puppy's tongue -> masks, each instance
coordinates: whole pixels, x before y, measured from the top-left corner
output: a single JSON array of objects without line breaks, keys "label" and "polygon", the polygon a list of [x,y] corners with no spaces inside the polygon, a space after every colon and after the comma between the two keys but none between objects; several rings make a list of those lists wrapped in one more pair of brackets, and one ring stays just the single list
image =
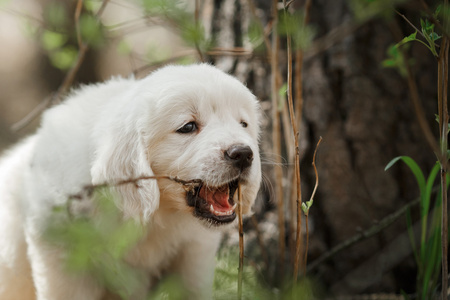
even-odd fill
[{"label": "puppy's tongue", "polygon": [[232,207],[229,202],[229,188],[227,184],[218,188],[210,188],[202,186],[199,192],[199,196],[204,199],[210,204],[213,205],[214,209],[221,212],[230,211]]}]

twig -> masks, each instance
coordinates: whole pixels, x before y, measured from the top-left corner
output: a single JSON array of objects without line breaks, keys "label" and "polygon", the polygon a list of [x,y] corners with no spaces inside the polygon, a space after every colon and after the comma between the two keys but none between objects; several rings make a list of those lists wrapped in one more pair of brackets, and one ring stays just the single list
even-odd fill
[{"label": "twig", "polygon": [[202,181],[200,179],[184,180],[177,177],[169,176],[161,175],[163,176],[141,176],[136,178],[124,179],[108,182],[97,184],[86,185],[83,187],[81,192],[74,194],[69,195],[68,198],[75,199],[82,199],[85,194],[89,196],[97,189],[108,187],[116,187],[128,184],[133,184],[139,188],[138,181],[149,180],[166,179],[171,180],[180,184],[186,187],[186,189],[192,189],[200,185]]},{"label": "twig", "polygon": [[[424,0],[420,0],[421,5],[422,3],[423,11],[420,12],[425,12],[425,13],[427,17],[432,23],[436,25],[436,27],[440,30],[442,34],[448,38],[450,38],[449,34],[442,24],[435,18],[433,12],[431,12],[428,5]],[[447,15],[446,13],[443,15]]]},{"label": "twig", "polygon": [[315,164],[317,152],[321,142],[322,142],[322,137],[319,137],[319,140],[316,145],[315,152],[314,150],[312,165],[314,169],[316,181],[315,180],[315,185],[309,201],[312,204],[314,197],[318,188],[319,182],[319,178],[317,169]]},{"label": "twig", "polygon": [[[295,56],[295,64],[294,75],[295,81],[294,85],[295,89],[295,102],[296,122],[299,132],[302,125],[303,105],[303,75],[302,73],[304,56],[303,53],[303,49],[299,47],[296,51]],[[294,232],[293,228],[297,225],[293,222],[295,222],[296,204],[296,193],[292,192],[290,201],[291,205],[291,226],[292,232]],[[312,4],[312,0],[307,0],[304,5],[304,13],[303,26],[306,26],[309,22],[309,17]],[[294,176],[292,186],[297,188],[296,179]],[[297,257],[299,257],[302,255],[301,250]],[[300,235],[300,239],[303,239],[302,235]],[[309,250],[306,246],[305,251]],[[302,241],[300,241],[300,245],[302,245]],[[293,258],[295,254],[293,251]],[[300,199],[301,197],[301,191],[300,193]]]},{"label": "twig", "polygon": [[307,60],[325,51],[335,45],[340,41],[344,39],[349,36],[352,32],[356,31],[363,24],[358,24],[352,21],[347,21],[335,28],[330,31],[324,36],[320,38],[313,42],[311,46],[305,51],[304,55],[304,59]]},{"label": "twig", "polygon": [[[309,208],[312,204],[317,190],[319,185],[319,178],[317,169],[316,164],[316,155],[320,144],[322,140],[322,137],[320,137],[318,142],[317,142],[313,157],[312,165],[315,173],[315,179],[316,177],[315,185],[308,204],[308,209],[306,213],[305,212],[306,222],[306,244],[305,249],[308,250],[309,244],[309,231],[308,224]],[[306,269],[307,263],[308,251],[305,251],[304,258],[304,262],[305,269],[304,271],[306,276]]]},{"label": "twig", "polygon": [[[440,127],[439,131],[441,151],[440,152],[441,184],[442,213],[441,222],[441,240],[442,262],[442,294],[441,296],[442,300],[447,300],[448,278],[448,211],[447,186],[446,181],[448,160],[447,156],[448,142],[448,126],[449,118],[447,105],[448,93],[448,63],[449,41],[448,36],[443,36],[438,61],[438,100],[439,122]],[[447,28],[448,19],[444,16],[444,28]],[[448,0],[444,0],[444,7],[448,7]]]},{"label": "twig", "polygon": [[52,95],[45,98],[44,101],[40,102],[35,108],[24,117],[22,119],[15,123],[11,126],[11,131],[16,132],[25,127],[29,124],[49,106],[53,99],[54,95]]},{"label": "twig", "polygon": [[251,50],[240,47],[228,48],[222,48],[216,47],[206,52],[207,55],[218,56],[222,56],[226,55],[233,56],[249,56],[253,55],[253,51]]},{"label": "twig", "polygon": [[81,13],[83,6],[83,0],[78,0],[77,3],[75,11],[75,18],[74,16],[75,23],[76,33],[78,45],[79,49],[81,49],[85,46],[82,40],[81,32],[80,27],[79,21]]},{"label": "twig", "polygon": [[[410,21],[407,17],[399,12],[400,11],[395,10],[395,12],[407,22],[410,26],[424,38],[426,39],[426,38],[422,31],[420,30],[411,22]],[[435,44],[436,47],[439,48],[439,45]]]},{"label": "twig", "polygon": [[[321,264],[334,256],[343,250],[348,248],[361,241],[369,238],[377,234],[384,229],[400,218],[408,210],[414,206],[420,203],[420,196],[409,203],[400,208],[396,211],[389,215],[384,218],[376,224],[364,231],[356,235],[337,245],[314,261],[307,267],[307,272],[310,272],[315,269]],[[432,190],[435,192],[439,189],[437,187]]]},{"label": "twig", "polygon": [[[295,156],[294,163],[295,173],[297,192],[297,215],[296,238],[296,247],[294,263],[294,268],[293,281],[296,282],[297,281],[300,257],[301,245],[301,206],[302,202],[301,197],[301,185],[300,170],[299,147],[299,141],[298,139],[299,135],[297,127],[295,114],[294,110],[292,90],[292,63],[292,52],[291,37],[289,34],[287,37],[287,69],[288,97],[288,103],[291,126],[293,132],[294,138]],[[285,7],[285,14],[287,14],[287,7]]]},{"label": "twig", "polygon": [[[408,63],[405,63],[405,67],[407,71],[407,82],[409,89],[411,102],[412,102],[415,113],[421,129],[428,144],[432,150],[437,156],[440,162],[441,160],[442,162],[440,150],[438,144],[435,139],[428,123],[427,122],[421,102],[417,86],[410,66]],[[407,57],[406,53],[402,52],[404,56]],[[405,61],[409,61],[406,58]]]},{"label": "twig", "polygon": [[243,271],[244,249],[244,244],[243,237],[244,239],[243,226],[243,220],[242,201],[242,192],[240,182],[238,185],[238,201],[237,205],[238,213],[239,238],[239,259],[238,280],[238,299],[241,300],[242,298],[242,291]]}]

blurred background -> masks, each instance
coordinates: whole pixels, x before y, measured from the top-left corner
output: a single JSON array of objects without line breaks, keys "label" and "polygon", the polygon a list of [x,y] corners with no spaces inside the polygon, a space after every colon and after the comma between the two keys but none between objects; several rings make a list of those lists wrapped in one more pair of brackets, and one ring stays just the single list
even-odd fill
[{"label": "blurred background", "polygon": [[[296,213],[295,140],[287,102],[289,91],[293,94],[295,125],[298,129],[302,200],[309,201],[317,179],[312,164],[317,142],[323,137],[315,160],[320,184],[308,215],[308,231],[304,214],[302,220],[299,278],[309,278],[319,297],[335,297],[373,295],[374,299],[399,299],[402,290],[413,298],[421,298],[418,293],[424,285],[418,271],[425,268],[413,253],[417,246],[411,242],[411,235],[420,235],[420,227],[413,225],[422,221],[417,200],[420,195],[415,176],[405,164],[398,163],[388,170],[384,170],[389,161],[400,155],[411,156],[427,177],[437,159],[427,142],[413,106],[408,78],[412,78],[417,86],[421,112],[437,141],[439,133],[437,121],[437,62],[427,37],[439,52],[440,34],[436,24],[438,1],[343,0],[281,1],[257,0],[145,0],[75,1],[26,0],[16,1],[0,0],[0,149],[5,149],[36,130],[42,109],[57,103],[71,87],[103,81],[115,76],[144,76],[164,64],[208,62],[236,76],[260,98],[263,111],[261,146],[263,158],[264,183],[254,208],[255,214],[244,222],[246,267],[254,269],[259,281],[271,291],[282,289],[285,278],[291,278],[294,271],[297,217]],[[432,294],[439,290],[439,272],[425,286]],[[229,234],[222,247],[237,248],[237,234]],[[292,53],[292,81],[288,76],[289,68],[288,47]],[[395,47],[404,37],[411,37],[404,46]],[[421,43],[410,36],[418,29]],[[427,253],[440,261],[437,251]]]}]

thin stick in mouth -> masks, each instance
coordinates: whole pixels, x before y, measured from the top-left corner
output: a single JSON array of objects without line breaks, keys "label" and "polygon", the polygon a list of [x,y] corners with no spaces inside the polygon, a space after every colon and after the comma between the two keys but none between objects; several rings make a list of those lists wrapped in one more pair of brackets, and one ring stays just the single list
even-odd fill
[{"label": "thin stick in mouth", "polygon": [[238,206],[237,206],[239,233],[239,259],[238,280],[238,299],[242,299],[242,292],[243,270],[244,250],[244,243],[243,239],[244,235],[243,230],[243,220],[242,195],[242,191],[240,181],[238,184]]}]

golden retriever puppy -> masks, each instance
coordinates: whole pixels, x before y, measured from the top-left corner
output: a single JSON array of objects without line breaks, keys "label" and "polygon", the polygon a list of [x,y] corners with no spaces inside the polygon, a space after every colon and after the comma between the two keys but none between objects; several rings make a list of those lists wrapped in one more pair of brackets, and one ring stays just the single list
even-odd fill
[{"label": "golden retriever puppy", "polygon": [[136,299],[143,297],[160,276],[170,273],[178,274],[189,292],[188,299],[211,299],[211,294],[216,252],[221,238],[221,227],[233,223],[236,218],[237,186],[241,185],[244,214],[249,212],[260,186],[261,172],[258,144],[260,105],[252,93],[236,79],[209,65],[202,64],[187,66],[167,66],[140,80],[116,78],[102,84],[85,86],[71,93],[64,102],[44,112],[41,128],[4,156],[0,163],[0,299],[77,300],[103,299],[105,290],[94,278],[65,272],[62,250],[50,245],[41,237],[52,212],[52,208],[67,203],[69,195],[77,194],[87,185],[108,183],[145,176],[170,176],[185,180],[195,180],[199,183],[191,190],[172,180],[161,178],[113,187],[120,197],[116,202],[125,219],[134,219],[146,227],[146,236],[125,256],[126,263],[141,270],[148,276],[144,290],[131,298]]}]

